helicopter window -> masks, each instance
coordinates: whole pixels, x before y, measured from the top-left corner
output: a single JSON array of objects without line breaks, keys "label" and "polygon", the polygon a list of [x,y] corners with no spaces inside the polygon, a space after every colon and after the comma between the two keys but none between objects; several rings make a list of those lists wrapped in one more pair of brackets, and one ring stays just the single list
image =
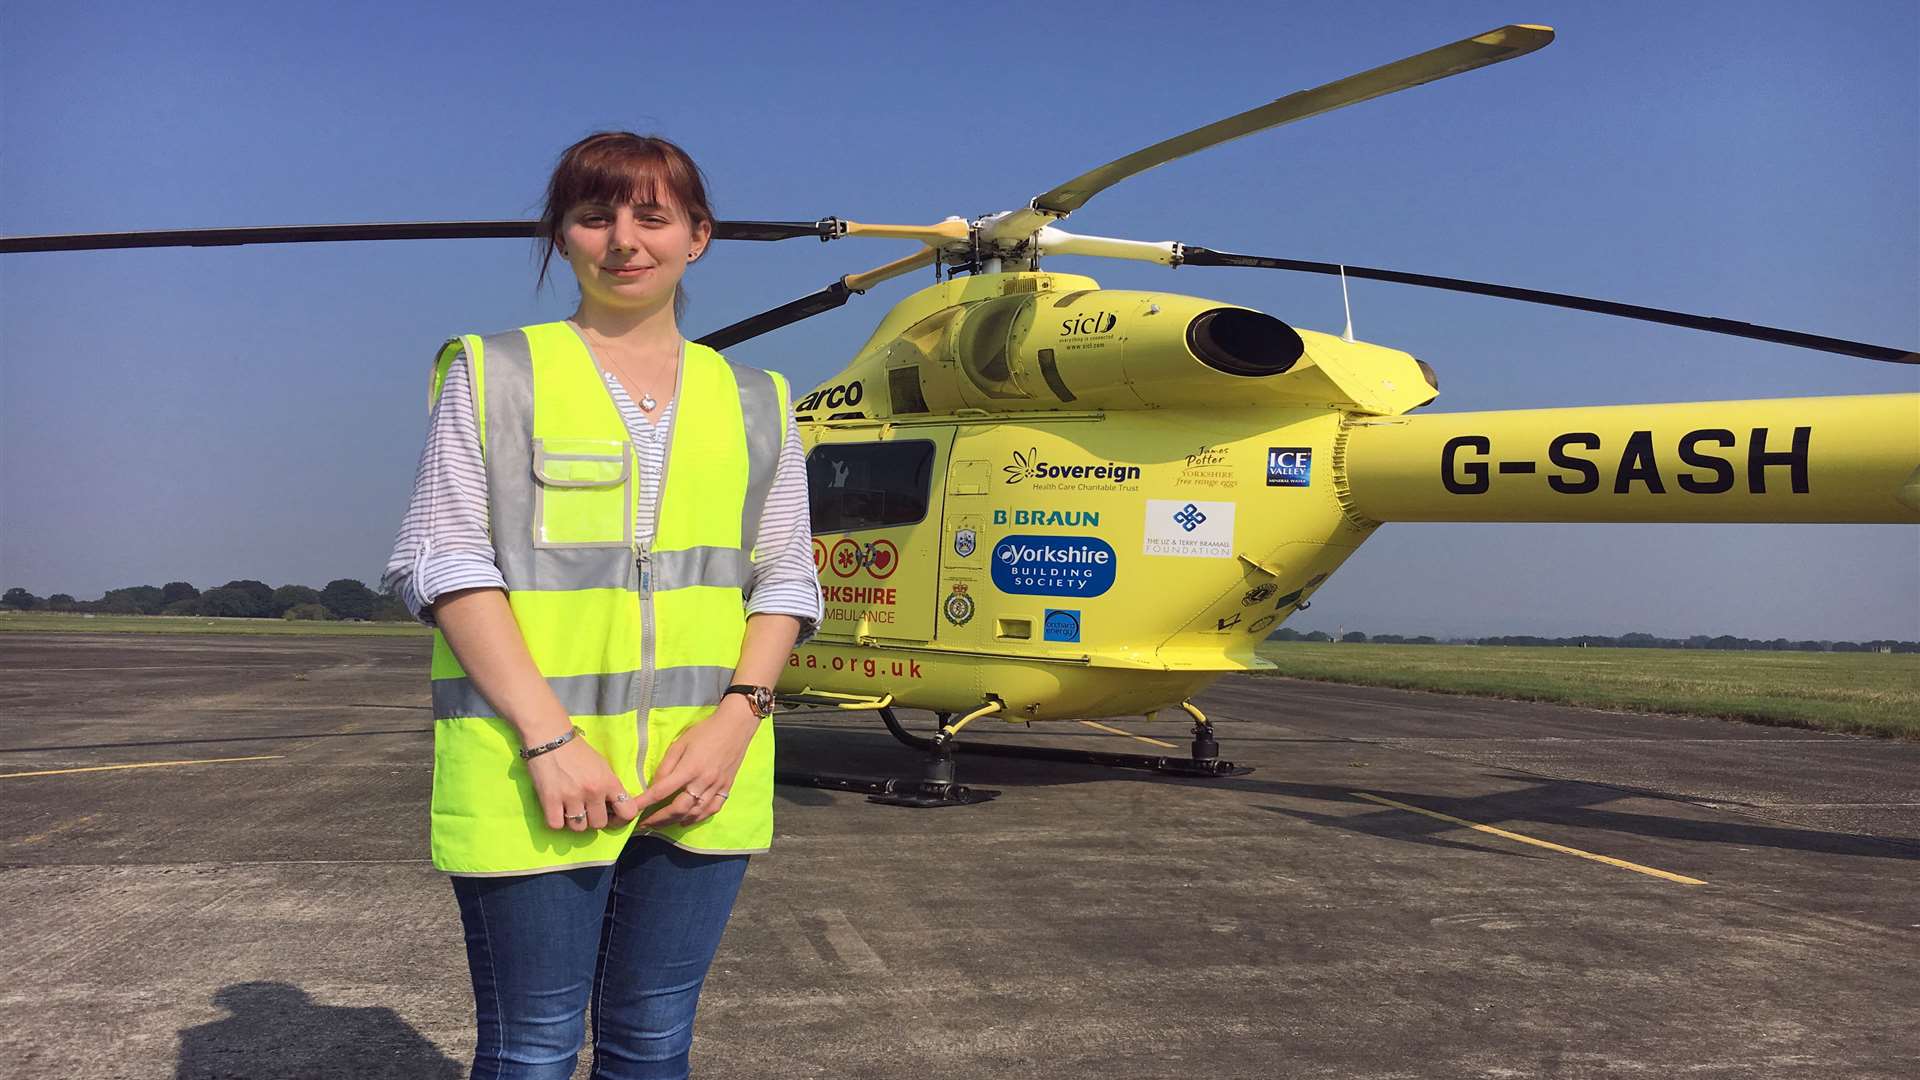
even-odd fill
[{"label": "helicopter window", "polygon": [[932,441],[909,440],[872,443],[819,445],[811,452],[807,462],[812,531],[816,534],[843,532],[914,524],[926,519],[935,452]]}]

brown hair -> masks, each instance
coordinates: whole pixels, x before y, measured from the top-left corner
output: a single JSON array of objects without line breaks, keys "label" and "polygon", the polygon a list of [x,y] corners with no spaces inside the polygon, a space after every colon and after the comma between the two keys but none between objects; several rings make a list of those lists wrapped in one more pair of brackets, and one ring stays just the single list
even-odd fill
[{"label": "brown hair", "polygon": [[[701,170],[681,147],[663,138],[616,131],[591,134],[563,152],[548,183],[543,212],[535,230],[542,249],[538,287],[546,282],[550,262],[558,246],[562,219],[572,208],[588,201],[616,205],[676,204],[695,226],[715,221]],[[676,311],[683,306],[683,296],[676,296]]]}]

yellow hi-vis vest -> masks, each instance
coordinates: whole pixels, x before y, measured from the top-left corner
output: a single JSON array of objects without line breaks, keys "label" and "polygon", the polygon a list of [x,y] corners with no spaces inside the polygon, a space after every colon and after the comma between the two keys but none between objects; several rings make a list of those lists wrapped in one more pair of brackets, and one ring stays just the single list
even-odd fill
[{"label": "yellow hi-vis vest", "polygon": [[[432,401],[459,350],[468,356],[489,489],[489,530],[514,617],[537,667],[588,742],[604,756],[630,792],[639,793],[679,734],[713,712],[740,658],[755,536],[785,438],[789,390],[783,377],[729,362],[705,345],[686,345],[651,544],[639,544],[633,529],[641,480],[626,426],[582,338],[567,323],[547,323],[487,337],[465,336],[448,341],[435,364]],[[431,671],[435,739],[430,841],[435,867],[458,875],[506,875],[614,863],[635,826],[576,832],[548,827],[518,750],[521,740],[468,679],[440,631],[435,631]],[[762,720],[721,811],[701,823],[651,830],[684,849],[707,853],[764,852],[772,839],[773,725]]]}]

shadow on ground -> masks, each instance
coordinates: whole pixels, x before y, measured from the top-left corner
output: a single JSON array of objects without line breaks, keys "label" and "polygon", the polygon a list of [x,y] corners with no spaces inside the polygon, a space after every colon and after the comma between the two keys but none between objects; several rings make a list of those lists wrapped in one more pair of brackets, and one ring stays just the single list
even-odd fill
[{"label": "shadow on ground", "polygon": [[[1414,844],[1443,847],[1477,847],[1445,838],[1459,826],[1368,803],[1352,794],[1356,789],[1482,824],[1513,827],[1529,824],[1599,829],[1633,836],[1899,860],[1920,860],[1920,838],[1872,836],[1749,822],[1703,819],[1691,799],[1662,791],[1541,776],[1510,769],[1489,770],[1488,777],[1516,784],[1501,791],[1465,797],[1355,783],[1336,785],[1297,783],[1256,776],[1204,779],[1096,766],[963,754],[959,758],[959,782],[978,788],[1022,788],[1107,782],[1198,786],[1330,805],[1326,814],[1302,807],[1261,805],[1259,809],[1307,822]],[[915,778],[921,775],[923,756],[897,743],[882,729],[870,731],[805,723],[782,723],[779,751],[781,769]],[[1674,815],[1601,809],[1598,805],[1628,799],[1670,804],[1682,811]],[[807,805],[824,793],[782,785],[781,799]],[[1055,738],[1084,738],[1073,731],[1048,732]],[[1373,812],[1356,816],[1350,810],[1357,804]]]},{"label": "shadow on ground", "polygon": [[263,1078],[338,1078],[356,1080],[456,1080],[466,1074],[465,1068],[448,1057],[390,1008],[325,1006],[315,1003],[303,989],[281,982],[246,982],[227,986],[214,993],[213,1002],[229,1010],[229,1017],[182,1030],[176,1080],[259,1080]]}]

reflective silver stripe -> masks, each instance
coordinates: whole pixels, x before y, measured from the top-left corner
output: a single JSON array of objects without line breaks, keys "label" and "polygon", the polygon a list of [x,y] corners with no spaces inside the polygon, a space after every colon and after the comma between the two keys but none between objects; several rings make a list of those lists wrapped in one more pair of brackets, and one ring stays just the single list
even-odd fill
[{"label": "reflective silver stripe", "polygon": [[[618,715],[638,708],[630,672],[616,674],[550,677],[545,680],[569,716],[603,716]],[[440,720],[461,717],[498,717],[497,713],[469,678],[445,678],[432,680],[433,715]]]},{"label": "reflective silver stripe", "polygon": [[530,342],[520,329],[481,338],[484,351],[484,405],[488,436],[484,447],[490,497],[490,525],[497,563],[509,588],[572,588],[573,575],[540,574],[549,556],[569,560],[582,556],[611,555],[626,561],[626,549],[535,550],[532,545],[536,507],[532,491],[533,374]]},{"label": "reflective silver stripe", "polygon": [[727,361],[738,387],[747,445],[749,470],[742,515],[740,542],[743,549],[750,549],[758,535],[761,516],[774,479],[785,434],[779,391],[774,376],[768,372]]},{"label": "reflective silver stripe", "polygon": [[733,675],[733,668],[713,666],[676,666],[656,669],[652,707],[710,706],[717,703]]},{"label": "reflective silver stripe", "polygon": [[729,585],[745,590],[750,580],[751,563],[746,550],[720,547],[696,547],[678,550],[656,550],[649,553],[652,572],[652,591],[656,592],[698,585]]},{"label": "reflective silver stripe", "polygon": [[[550,677],[545,680],[569,715],[611,716],[637,709],[637,682],[632,671],[615,674]],[[652,708],[715,705],[732,679],[733,668],[716,666],[678,666],[656,670]],[[465,717],[495,717],[499,715],[469,678],[445,678],[432,680],[433,713],[438,720]]]},{"label": "reflective silver stripe", "polygon": [[626,547],[533,548],[522,549],[519,553],[530,557],[519,560],[520,566],[509,567],[506,551],[496,542],[501,569],[511,588],[558,591],[594,588],[614,588],[637,589],[637,570],[632,550]]}]

